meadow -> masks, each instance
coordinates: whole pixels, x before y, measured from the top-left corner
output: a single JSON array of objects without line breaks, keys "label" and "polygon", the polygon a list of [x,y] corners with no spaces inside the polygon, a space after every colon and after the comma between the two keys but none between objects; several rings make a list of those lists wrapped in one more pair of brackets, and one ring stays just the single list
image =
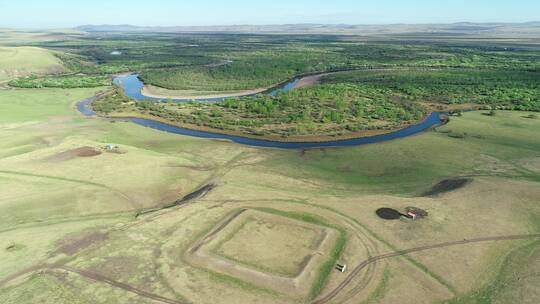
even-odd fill
[{"label": "meadow", "polygon": [[[5,303],[32,303],[39,300],[70,303],[74,301],[111,302],[144,302],[144,297],[90,278],[96,274],[146,292],[179,301],[213,302],[219,294],[221,301],[252,302],[255,298],[270,302],[298,302],[298,298],[219,272],[194,266],[174,253],[185,251],[227,215],[242,208],[270,208],[294,214],[316,214],[326,221],[338,223],[348,235],[340,259],[352,267],[372,254],[428,244],[477,236],[534,233],[538,231],[537,203],[539,174],[538,159],[540,120],[527,118],[526,112],[499,111],[495,117],[469,112],[437,130],[401,140],[355,148],[296,151],[254,149],[229,143],[167,134],[127,123],[81,118],[72,106],[74,101],[92,94],[97,89],[26,89],[0,93],[2,152],[0,175],[2,179],[2,257],[0,299]],[[463,246],[452,250],[437,250],[381,262],[353,282],[365,287],[341,293],[344,299],[375,299],[379,302],[391,302],[397,295],[403,303],[456,301],[471,303],[499,284],[499,278],[507,276],[508,262],[525,275],[537,261],[526,257],[538,250],[537,243],[514,241]],[[386,223],[373,214],[379,206],[403,207],[413,205],[429,211],[430,215],[425,221]],[[436,197],[419,196],[441,180],[457,176],[471,176],[474,181],[470,186]],[[136,217],[141,211],[167,205],[208,183],[219,185],[210,194],[187,205]],[[127,154],[111,154],[103,150],[101,155],[58,160],[53,157],[83,146],[100,150],[106,144],[119,145]],[[494,301],[510,296],[534,299],[534,292],[498,291],[488,295]],[[344,278],[332,270],[324,280],[319,292],[324,295]],[[404,283],[412,280],[426,288],[408,297],[404,291],[415,287]],[[40,275],[33,275],[32,267],[55,264],[51,267]],[[456,267],[456,261],[467,258],[468,267]],[[10,103],[17,97],[27,102]],[[467,134],[458,139],[451,134]],[[378,245],[364,247],[366,242]]]},{"label": "meadow", "polygon": [[63,73],[65,69],[60,60],[54,56],[54,53],[44,49],[29,47],[0,47],[0,83],[4,82],[13,78],[35,74],[39,74],[43,75],[48,74]]},{"label": "meadow", "polygon": [[[74,103],[112,88],[107,86],[91,88],[11,88],[0,91],[0,303],[419,303],[533,303],[538,297],[539,242],[540,224],[540,154],[540,120],[528,111],[504,111],[509,99],[495,104],[480,96],[477,105],[500,107],[492,116],[487,109],[451,117],[448,124],[411,137],[358,147],[299,150],[260,149],[223,141],[173,135],[126,122],[81,116]],[[369,73],[351,72],[322,78],[323,84],[271,98],[255,97],[250,101],[271,103],[292,113],[301,111],[290,98],[315,111],[335,105],[327,92],[343,97],[344,111],[351,112],[357,100],[369,102],[357,95],[377,93],[373,106],[390,112],[409,103],[423,104],[447,90],[459,105],[480,92],[473,85],[469,91],[455,79],[475,74],[459,69],[454,74],[448,71]],[[33,43],[59,51],[76,50],[78,54],[61,54],[97,71],[92,77],[107,75],[106,70],[120,70],[122,59],[107,59],[109,52],[122,46],[125,53],[148,46],[147,57],[155,50],[147,40],[126,34],[116,39],[93,40],[85,36],[71,41],[39,41]],[[511,78],[520,97],[529,91],[533,108],[535,84],[532,74],[500,71],[491,78],[483,74],[465,79],[482,84],[489,78],[505,93]],[[389,46],[386,53],[348,43],[340,47],[363,55],[374,53],[395,65],[411,56],[422,62],[429,55],[403,52],[408,47]],[[385,206],[402,211],[411,205],[429,212],[423,220],[381,220],[374,211]],[[210,266],[210,259],[192,260],[206,237],[217,237],[204,250],[216,252],[232,266],[226,270]],[[211,106],[244,115],[260,115],[261,107],[240,98]],[[216,42],[212,35],[175,37],[155,34],[154,42],[191,45]],[[463,243],[400,254],[401,250],[487,237],[502,237],[527,234],[525,238]],[[112,92],[100,110],[108,113],[134,104],[119,92]],[[289,279],[303,266],[303,256],[317,255],[316,267],[295,279],[301,291],[292,293]],[[426,196],[435,185],[452,178],[466,178],[472,181],[461,187]],[[313,250],[322,231],[335,231],[337,238],[327,249]],[[305,43],[314,37],[273,37],[261,39],[269,46],[280,42]],[[511,64],[523,69],[535,53],[523,47]],[[277,265],[268,249],[273,241],[282,248],[286,263]],[[92,49],[105,58],[102,63],[89,61]],[[495,45],[489,50],[496,59],[507,55]],[[354,270],[373,257],[382,257],[354,274]],[[336,263],[347,264],[348,271],[343,273],[333,270]],[[246,254],[247,246],[256,246],[261,255]],[[245,211],[247,216],[234,223],[231,217]],[[270,276],[275,284],[259,281]],[[409,91],[416,81],[420,91]],[[119,146],[118,150],[109,151],[106,145]],[[251,277],[237,272],[242,267]],[[443,99],[432,103],[447,106]],[[251,244],[242,243],[238,238],[251,240]],[[77,72],[64,61],[64,68]],[[510,64],[501,59],[493,64]],[[447,48],[439,41],[437,48]]]}]

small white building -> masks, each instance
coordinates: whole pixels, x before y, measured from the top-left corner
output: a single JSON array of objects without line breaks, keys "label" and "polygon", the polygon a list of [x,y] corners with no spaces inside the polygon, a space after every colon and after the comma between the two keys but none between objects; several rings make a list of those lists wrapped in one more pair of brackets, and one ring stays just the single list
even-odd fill
[{"label": "small white building", "polygon": [[414,212],[410,211],[408,212],[407,213],[408,217],[414,220],[416,220],[418,218],[418,214]]}]

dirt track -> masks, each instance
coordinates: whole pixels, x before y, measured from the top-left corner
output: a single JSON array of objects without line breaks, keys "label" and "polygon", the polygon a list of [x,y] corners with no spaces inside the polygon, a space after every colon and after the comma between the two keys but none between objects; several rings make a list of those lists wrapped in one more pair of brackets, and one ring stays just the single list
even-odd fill
[{"label": "dirt track", "polygon": [[430,245],[408,249],[389,253],[373,257],[361,263],[355,268],[351,272],[344,281],[328,294],[312,302],[314,304],[323,304],[328,302],[335,298],[365,267],[377,261],[394,257],[405,255],[410,253],[423,251],[433,249],[448,247],[458,245],[483,242],[496,241],[518,240],[523,239],[540,238],[540,234],[534,234],[530,235],[516,235],[510,236],[490,237],[471,239],[466,239],[458,241],[447,242],[438,244]]},{"label": "dirt track", "polygon": [[[531,234],[529,235],[516,235],[467,239],[441,243],[392,252],[373,257],[360,263],[357,267],[353,269],[344,281],[333,290],[324,296],[312,302],[312,304],[324,304],[334,299],[345,287],[349,285],[358,274],[365,268],[378,261],[394,257],[402,256],[410,253],[467,244],[484,242],[497,241],[522,240],[529,239],[540,238],[540,234]],[[169,304],[184,304],[189,303],[166,298],[149,292],[144,291],[132,286],[119,282],[113,280],[102,275],[86,271],[80,270],[64,265],[36,265],[18,273],[0,280],[0,286],[4,285],[15,279],[32,272],[43,270],[52,270],[57,269],[72,272],[95,281],[104,283],[112,286],[138,295],[142,297]]]},{"label": "dirt track", "polygon": [[235,219],[248,210],[249,209],[241,209],[241,210],[235,213],[231,216],[218,225],[218,227],[216,228],[211,232],[202,240],[192,248],[188,251],[192,254],[195,252],[202,246],[217,235],[220,232],[230,223]]},{"label": "dirt track", "polygon": [[51,269],[58,269],[77,274],[86,278],[99,282],[105,283],[129,292],[134,293],[142,297],[165,303],[172,304],[185,304],[189,302],[183,302],[176,300],[167,298],[151,293],[144,291],[134,287],[111,279],[96,273],[75,269],[66,265],[62,266],[51,267]]}]

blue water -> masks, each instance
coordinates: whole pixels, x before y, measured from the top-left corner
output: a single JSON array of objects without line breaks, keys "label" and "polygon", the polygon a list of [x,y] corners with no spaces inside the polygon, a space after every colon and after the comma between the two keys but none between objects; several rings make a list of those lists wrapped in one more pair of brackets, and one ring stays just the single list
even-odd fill
[{"label": "blue water", "polygon": [[[220,134],[209,132],[191,130],[151,120],[139,118],[114,119],[116,120],[129,121],[139,125],[166,132],[188,136],[203,138],[228,140],[240,144],[258,147],[289,149],[297,149],[356,146],[381,142],[411,136],[431,128],[442,124],[444,122],[440,118],[441,112],[433,112],[426,119],[419,123],[390,133],[360,138],[322,142],[283,142],[249,138],[239,136]],[[114,78],[114,83],[119,86],[124,90],[126,96],[136,100],[171,101],[170,99],[166,100],[144,96],[141,92],[143,84],[139,79],[137,75],[133,74]],[[77,108],[84,116],[94,116],[97,114],[88,107],[96,99],[93,97],[77,103]],[[281,91],[287,91],[293,89],[300,79],[295,79],[262,93],[264,94],[274,95]],[[200,99],[196,101],[214,102],[223,100],[227,98],[213,98],[209,99]],[[185,102],[192,101],[192,99],[174,99],[173,102]]]},{"label": "blue water", "polygon": [[435,112],[429,115],[425,120],[415,125],[389,133],[367,137],[343,140],[339,140],[326,142],[280,142],[249,138],[231,135],[218,134],[209,132],[190,130],[147,119],[135,118],[127,119],[130,121],[140,125],[154,129],[171,133],[201,138],[222,139],[229,140],[236,143],[250,146],[271,148],[292,149],[322,148],[327,147],[345,147],[362,145],[376,143],[415,135],[421,132],[443,123],[439,116],[443,113]]},{"label": "blue water", "polygon": [[94,116],[98,115],[88,106],[96,99],[96,97],[92,97],[77,103],[77,108],[79,112],[86,116]]},{"label": "blue water", "polygon": [[[147,100],[159,102],[169,101],[176,102],[188,102],[192,101],[215,102],[222,101],[230,97],[207,98],[197,99],[170,99],[150,97],[142,94],[142,90],[145,84],[139,79],[137,74],[130,74],[128,75],[118,76],[114,78],[113,83],[123,89],[125,95],[135,100]],[[281,92],[285,92],[294,88],[300,79],[298,77],[293,79],[259,94],[264,94],[274,96]],[[239,97],[251,96],[258,95],[256,94],[248,94]]]}]

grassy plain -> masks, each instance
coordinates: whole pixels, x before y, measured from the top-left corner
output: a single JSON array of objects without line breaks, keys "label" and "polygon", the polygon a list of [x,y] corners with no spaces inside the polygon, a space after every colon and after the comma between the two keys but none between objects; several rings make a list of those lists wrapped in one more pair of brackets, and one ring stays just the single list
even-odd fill
[{"label": "grassy plain", "polygon": [[[92,89],[65,90],[38,89],[0,92],[3,122],[1,129],[3,153],[0,165],[2,184],[2,255],[1,280],[9,279],[35,265],[57,263],[106,277],[163,297],[200,303],[223,302],[248,303],[253,301],[289,303],[299,300],[269,289],[186,263],[178,257],[226,215],[237,208],[270,208],[295,213],[313,213],[343,225],[348,235],[343,252],[338,259],[352,267],[370,255],[442,241],[475,236],[533,233],[538,231],[538,222],[529,215],[538,213],[538,160],[540,120],[525,118],[526,113],[498,111],[496,117],[468,112],[435,131],[396,141],[354,148],[299,151],[259,150],[223,142],[197,139],[163,133],[126,123],[82,118],[74,111],[73,101],[92,94]],[[426,253],[382,262],[354,280],[364,288],[347,288],[341,296],[345,299],[377,299],[378,303],[391,302],[397,295],[403,303],[448,301],[455,297],[462,303],[474,303],[467,295],[497,283],[499,266],[509,252],[528,243],[515,241],[508,243],[488,243]],[[5,303],[33,303],[43,294],[55,294],[49,301],[146,302],[145,298],[76,273],[53,267],[46,275],[23,277],[1,284],[0,299]],[[429,210],[430,215],[425,221],[414,223],[405,221],[383,222],[374,216],[374,209],[383,206],[402,208],[413,205]],[[135,214],[141,210],[167,204],[211,181],[219,186],[207,196],[182,208],[175,208],[136,219]],[[108,143],[118,144],[129,153],[116,155],[105,153],[98,156],[51,163],[46,160],[51,156],[83,146],[99,148]],[[473,185],[439,197],[417,197],[440,180],[455,176],[473,176]],[[319,292],[326,293],[344,278],[338,273],[330,272]],[[414,287],[403,283],[413,279],[424,288],[415,289],[414,297],[402,296]],[[61,250],[68,242],[74,248],[68,254]],[[462,267],[455,265],[458,257],[467,258]],[[530,260],[519,259],[519,265],[530,265]],[[106,239],[89,236],[105,233]],[[530,278],[526,286],[534,286],[535,280]],[[533,294],[525,291],[518,296],[528,297]],[[452,133],[467,134],[459,139]],[[32,102],[12,102],[18,98]],[[383,288],[378,282],[384,278]]]},{"label": "grassy plain", "polygon": [[[250,220],[243,225],[237,232],[230,236],[228,240],[215,249],[218,254],[227,258],[234,260],[250,265],[261,266],[265,269],[269,269],[281,274],[288,276],[293,276],[297,275],[306,258],[316,249],[320,240],[321,236],[315,229],[310,229],[305,227],[279,223],[266,222],[259,220]],[[244,244],[251,244],[245,247]],[[282,237],[287,234],[287,238]]]},{"label": "grassy plain", "polygon": [[[303,303],[323,297],[339,286],[354,268],[371,257],[410,248],[479,237],[540,233],[540,161],[540,119],[529,118],[530,112],[497,111],[495,116],[483,115],[489,112],[468,112],[437,129],[403,139],[359,147],[289,151],[253,148],[216,140],[207,140],[168,134],[129,123],[84,117],[75,111],[74,102],[90,96],[101,89],[38,89],[0,90],[0,273],[0,303]],[[382,259],[365,267],[328,303],[534,303],[538,292],[538,241],[531,239],[461,244]],[[332,250],[320,253],[326,262],[320,262],[309,275],[314,280],[308,297],[288,293],[229,272],[219,271],[203,263],[191,263],[185,254],[203,238],[225,222],[230,215],[244,208],[335,229],[342,233]],[[275,270],[275,257],[269,253],[246,258],[245,244],[234,237],[250,240],[271,239],[302,255],[313,253],[310,246],[290,247],[293,238],[309,238],[303,233],[288,235],[284,227],[256,226],[236,232],[223,249],[223,255],[240,257],[249,271]],[[379,207],[388,207],[403,210],[410,205],[429,211],[429,217],[419,221],[383,221],[374,214]],[[449,192],[427,197],[422,195],[442,180],[456,177],[472,178],[472,183]],[[182,205],[141,215],[143,211],[163,208],[209,183],[217,186],[211,191]],[[84,147],[103,152],[89,157],[62,157]],[[399,47],[389,47],[385,60],[402,61]],[[343,274],[332,269],[336,262],[348,264],[349,271]],[[78,41],[69,46],[90,52],[88,41]],[[109,153],[103,149],[106,144],[118,145],[123,153]],[[116,69],[127,63],[117,59],[106,67]],[[348,45],[359,54],[374,50]],[[299,256],[291,256],[289,266],[298,264]],[[95,52],[106,59],[107,52],[99,47]],[[137,49],[123,41],[128,53]],[[111,49],[116,48],[111,41],[101,41]],[[517,61],[524,64],[530,59],[518,57]],[[260,242],[262,250],[272,245]],[[140,51],[140,59],[150,54]]]},{"label": "grassy plain", "polygon": [[60,73],[66,71],[58,57],[57,59],[51,51],[44,49],[32,47],[0,47],[0,82],[2,82],[12,78],[30,75],[31,74],[51,74]]}]

